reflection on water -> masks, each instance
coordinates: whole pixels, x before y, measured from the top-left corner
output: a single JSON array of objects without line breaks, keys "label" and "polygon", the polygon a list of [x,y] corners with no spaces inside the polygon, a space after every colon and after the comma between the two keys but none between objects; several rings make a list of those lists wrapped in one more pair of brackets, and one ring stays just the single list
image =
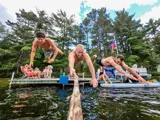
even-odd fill
[{"label": "reflection on water", "polygon": [[[81,94],[83,114],[84,120],[160,120],[160,88],[153,88],[145,89],[141,88],[137,89],[138,88],[122,89],[112,89],[100,88],[94,89],[90,87],[85,87],[87,88],[81,89]],[[68,112],[69,106],[69,102],[66,98],[71,95],[73,89],[69,88],[61,89],[52,86],[52,87],[17,88],[15,89],[7,90],[4,88],[0,88],[0,120],[66,120]]]}]

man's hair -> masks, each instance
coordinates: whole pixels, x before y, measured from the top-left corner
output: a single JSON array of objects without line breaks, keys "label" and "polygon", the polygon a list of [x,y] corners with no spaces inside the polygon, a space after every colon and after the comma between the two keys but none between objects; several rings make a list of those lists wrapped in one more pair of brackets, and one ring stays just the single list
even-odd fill
[{"label": "man's hair", "polygon": [[84,50],[84,46],[82,44],[78,44],[76,47],[77,48],[75,49],[80,48]]},{"label": "man's hair", "polygon": [[118,58],[122,61],[124,61],[124,56],[120,54],[119,54],[115,57]]},{"label": "man's hair", "polygon": [[39,38],[45,38],[46,36],[44,32],[40,32],[40,31],[36,33],[36,37]]}]

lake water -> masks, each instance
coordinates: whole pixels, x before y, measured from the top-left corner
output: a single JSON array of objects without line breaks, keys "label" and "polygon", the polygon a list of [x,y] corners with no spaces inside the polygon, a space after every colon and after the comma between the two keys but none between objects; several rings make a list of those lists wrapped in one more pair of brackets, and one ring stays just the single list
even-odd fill
[{"label": "lake water", "polygon": [[[95,89],[91,87],[80,88],[82,96],[81,97],[82,108],[84,120],[160,120],[160,88],[140,88],[118,89],[113,89],[99,88],[101,87]],[[8,87],[0,87],[0,120],[66,120],[67,118],[69,106],[69,102],[65,97],[72,95],[72,88],[67,88],[61,89],[60,87],[48,86],[50,87],[44,86],[37,87],[15,88],[8,91]]]}]

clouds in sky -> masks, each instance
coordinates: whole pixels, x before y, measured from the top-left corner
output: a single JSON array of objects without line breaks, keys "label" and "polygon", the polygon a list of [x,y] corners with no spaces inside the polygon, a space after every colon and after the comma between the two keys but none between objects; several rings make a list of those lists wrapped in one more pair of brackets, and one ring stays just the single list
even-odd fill
[{"label": "clouds in sky", "polygon": [[81,0],[0,0],[0,3],[4,5],[2,6],[5,6],[9,14],[10,13],[13,17],[15,20],[16,18],[15,12],[19,12],[19,9],[25,9],[27,11],[33,10],[32,11],[36,12],[37,7],[40,10],[45,10],[49,16],[53,11],[54,13],[61,9],[65,11],[69,15],[75,14],[77,22],[78,21],[80,21],[80,16],[77,14],[80,12],[80,8]]},{"label": "clouds in sky", "polygon": [[140,17],[142,23],[144,24],[149,21],[150,18],[154,18],[152,19],[156,20],[160,19],[160,14],[158,14],[159,12],[157,11],[160,11],[160,5],[158,6],[153,7],[150,11],[145,13],[145,14]]},{"label": "clouds in sky", "polygon": [[[13,22],[13,19],[16,20],[16,16],[15,13],[20,11],[18,10],[24,8],[27,11],[33,10],[32,11],[36,12],[37,7],[40,10],[45,10],[49,16],[52,12],[57,12],[57,10],[61,9],[65,11],[69,15],[75,14],[75,16],[77,23],[80,23],[81,21],[85,16],[91,9],[92,8],[99,9],[97,8],[105,7],[110,10],[122,10],[123,8],[128,9],[130,8],[132,4],[142,5],[143,6],[148,5],[152,5],[156,3],[160,0],[41,0],[0,0],[0,4],[0,10],[5,12],[4,16],[6,15],[6,17],[2,17],[0,16],[0,21],[5,21],[8,19],[12,20]],[[145,21],[143,20],[150,18],[150,17],[157,18],[157,10],[160,10],[160,9],[157,5],[155,8],[155,6],[150,10],[152,11],[146,11],[140,18],[144,24]],[[3,12],[1,12],[0,15],[2,15]],[[3,9],[1,9],[2,8],[1,6],[3,6]],[[83,8],[82,6],[83,4]],[[11,17],[12,15],[12,19]]]},{"label": "clouds in sky", "polygon": [[159,0],[87,0],[86,5],[91,6],[94,8],[98,8],[105,7],[108,9],[113,10],[122,10],[123,8],[127,9],[130,8],[131,4],[146,5],[151,5],[157,2]]},{"label": "clouds in sky", "polygon": [[13,20],[13,17],[8,13],[6,8],[1,4],[0,5],[0,22],[4,24],[6,24],[4,23],[8,20]]}]

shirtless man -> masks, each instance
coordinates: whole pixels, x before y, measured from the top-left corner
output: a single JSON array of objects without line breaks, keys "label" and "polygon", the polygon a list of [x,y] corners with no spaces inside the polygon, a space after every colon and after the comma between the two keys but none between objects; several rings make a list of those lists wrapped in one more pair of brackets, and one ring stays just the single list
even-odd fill
[{"label": "shirtless man", "polygon": [[56,46],[52,40],[47,38],[45,38],[45,33],[41,32],[37,32],[36,35],[37,39],[33,41],[31,54],[30,61],[30,66],[33,66],[34,57],[36,52],[36,48],[39,46],[40,48],[44,50],[44,51],[45,59],[46,57],[48,63],[52,63],[55,59],[58,53],[61,53],[59,54],[63,55],[63,52],[58,48]]},{"label": "shirtless man", "polygon": [[98,86],[98,82],[97,82],[95,74],[95,70],[93,66],[92,62],[89,55],[84,51],[84,46],[80,44],[79,43],[76,47],[76,49],[69,53],[68,59],[69,63],[70,76],[73,76],[75,72],[74,65],[83,60],[85,60],[89,68],[90,72],[92,76],[92,80],[91,81],[93,85],[94,88]]},{"label": "shirtless man", "polygon": [[[96,58],[96,63],[103,67],[114,67],[114,68],[125,76],[133,80],[137,80],[138,78],[138,81],[143,83],[148,84],[144,79],[127,65],[125,64],[123,55],[119,55],[121,54],[117,55],[116,57],[109,57],[102,59],[97,57],[97,55],[94,55],[95,60]],[[132,75],[129,74],[125,72],[122,68],[122,67],[132,74]]]}]

